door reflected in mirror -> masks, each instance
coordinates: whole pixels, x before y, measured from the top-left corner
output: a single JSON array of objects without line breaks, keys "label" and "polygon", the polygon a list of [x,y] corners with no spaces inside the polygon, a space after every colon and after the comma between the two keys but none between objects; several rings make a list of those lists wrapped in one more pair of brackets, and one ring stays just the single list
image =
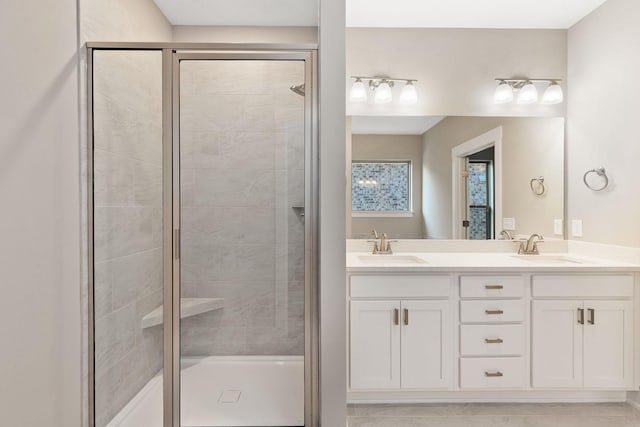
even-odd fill
[{"label": "door reflected in mirror", "polygon": [[554,221],[564,220],[564,118],[498,117],[388,117],[352,116],[348,118],[347,159],[346,172],[350,182],[347,188],[347,238],[368,238],[372,229],[385,232],[394,238],[415,239],[460,239],[483,240],[504,237],[503,229],[516,237],[539,233],[548,238],[563,239],[563,234],[554,234]]}]

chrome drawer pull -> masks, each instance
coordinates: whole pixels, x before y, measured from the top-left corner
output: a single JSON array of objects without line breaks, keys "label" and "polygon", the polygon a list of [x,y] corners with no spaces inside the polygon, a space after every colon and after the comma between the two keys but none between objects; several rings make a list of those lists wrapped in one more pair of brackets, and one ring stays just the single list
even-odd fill
[{"label": "chrome drawer pull", "polygon": [[591,308],[588,309],[589,316],[588,323],[591,325],[595,325],[595,310]]},{"label": "chrome drawer pull", "polygon": [[504,342],[503,340],[499,338],[495,339],[491,339],[485,338],[485,343],[490,344],[501,344]]},{"label": "chrome drawer pull", "polygon": [[404,311],[404,325],[409,325],[409,310],[405,308]]},{"label": "chrome drawer pull", "polygon": [[580,308],[578,308],[578,324],[583,325],[584,325],[584,309]]},{"label": "chrome drawer pull", "polygon": [[485,285],[485,289],[490,290],[499,290],[504,288],[504,286],[502,285]]},{"label": "chrome drawer pull", "polygon": [[504,314],[504,311],[502,310],[485,310],[485,313],[488,315],[500,315]]},{"label": "chrome drawer pull", "polygon": [[399,325],[399,309],[395,308],[394,311],[394,323],[395,325]]},{"label": "chrome drawer pull", "polygon": [[485,371],[485,376],[488,377],[503,377],[503,373],[498,371],[496,372],[489,372]]}]

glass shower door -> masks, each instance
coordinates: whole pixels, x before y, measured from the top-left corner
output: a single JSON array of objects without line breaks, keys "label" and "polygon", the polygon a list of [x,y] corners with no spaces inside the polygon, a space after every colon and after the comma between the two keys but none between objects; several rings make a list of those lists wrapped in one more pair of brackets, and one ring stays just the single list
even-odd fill
[{"label": "glass shower door", "polygon": [[305,112],[305,62],[300,60],[244,59],[194,59],[179,61],[180,300],[181,314],[180,336],[181,374],[180,384],[181,425],[187,427],[210,426],[304,426],[305,388]]}]

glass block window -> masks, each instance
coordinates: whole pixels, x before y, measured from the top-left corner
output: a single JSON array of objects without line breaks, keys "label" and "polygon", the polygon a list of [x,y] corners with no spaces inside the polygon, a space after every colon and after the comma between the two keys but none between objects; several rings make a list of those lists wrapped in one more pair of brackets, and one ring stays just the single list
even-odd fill
[{"label": "glass block window", "polygon": [[352,211],[359,212],[408,212],[410,208],[410,162],[358,162],[352,162]]}]

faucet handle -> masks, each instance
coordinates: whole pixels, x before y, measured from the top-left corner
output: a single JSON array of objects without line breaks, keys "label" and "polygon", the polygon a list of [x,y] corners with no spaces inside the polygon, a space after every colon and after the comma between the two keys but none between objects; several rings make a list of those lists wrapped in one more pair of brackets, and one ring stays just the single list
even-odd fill
[{"label": "faucet handle", "polygon": [[372,236],[376,239],[379,239],[378,233],[375,228],[374,230],[373,228],[372,232]]}]

